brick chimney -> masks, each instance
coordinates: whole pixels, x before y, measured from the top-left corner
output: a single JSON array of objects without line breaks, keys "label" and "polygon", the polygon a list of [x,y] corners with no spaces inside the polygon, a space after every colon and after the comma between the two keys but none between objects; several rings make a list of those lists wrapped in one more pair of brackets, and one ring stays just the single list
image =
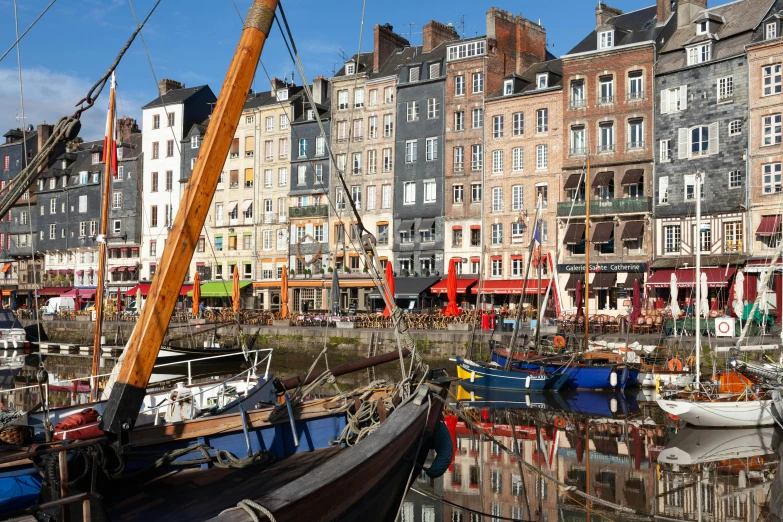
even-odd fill
[{"label": "brick chimney", "polygon": [[141,132],[135,119],[128,117],[116,120],[117,129],[117,133],[120,143],[128,143],[132,134],[135,134]]},{"label": "brick chimney", "polygon": [[677,8],[677,24],[678,28],[686,26],[692,22],[700,11],[707,8],[707,0],[679,0]]},{"label": "brick chimney", "polygon": [[608,21],[610,19],[615,16],[621,15],[622,11],[616,8],[610,7],[603,3],[599,3],[595,10],[596,14],[596,28],[604,26]]},{"label": "brick chimney", "polygon": [[[489,42],[488,51],[507,56],[503,61],[507,64],[502,71],[495,71],[500,78],[511,72],[520,74],[533,64],[546,60],[546,32],[543,27],[519,15],[515,17],[511,12],[492,7],[486,12],[486,32]],[[492,75],[488,74],[487,81],[487,91],[490,92],[501,85],[490,80]]]},{"label": "brick chimney", "polygon": [[[42,151],[47,140],[49,139],[53,132],[54,125],[46,124],[41,124],[37,126],[37,151]],[[40,166],[39,173],[43,172],[54,157],[59,154],[62,149],[59,146],[54,149],[50,155]]]},{"label": "brick chimney", "polygon": [[314,78],[312,88],[313,101],[317,104],[327,104],[329,97],[329,80],[322,76],[318,76]]},{"label": "brick chimney", "polygon": [[163,95],[172,90],[181,89],[185,87],[185,85],[181,83],[174,80],[168,79],[162,79],[158,85],[160,95]]},{"label": "brick chimney", "polygon": [[669,17],[672,14],[673,0],[656,0],[657,3],[656,20],[658,24],[665,22]]},{"label": "brick chimney", "polygon": [[374,37],[373,72],[377,72],[390,56],[394,53],[396,49],[410,46],[409,41],[401,36],[393,32],[393,28],[389,23],[382,25],[376,24],[374,28]]},{"label": "brick chimney", "polygon": [[422,52],[429,52],[440,45],[441,43],[449,41],[459,40],[459,36],[453,26],[444,24],[431,20],[428,24],[423,27],[422,48]]}]

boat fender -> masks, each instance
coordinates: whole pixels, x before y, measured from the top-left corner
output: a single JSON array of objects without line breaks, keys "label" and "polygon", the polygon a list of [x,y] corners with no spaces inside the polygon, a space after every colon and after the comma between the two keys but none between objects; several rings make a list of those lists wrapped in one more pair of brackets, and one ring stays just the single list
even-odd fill
[{"label": "boat fender", "polygon": [[[456,439],[457,441],[456,432],[456,428],[458,423],[458,419],[457,415],[449,414],[444,414],[444,421],[449,431],[453,447],[456,448]],[[453,455],[451,462],[453,465],[454,459]]]},{"label": "boat fender", "polygon": [[434,448],[436,455],[431,465],[426,471],[427,475],[431,478],[437,478],[442,476],[447,471],[451,464],[454,454],[454,446],[452,442],[451,434],[445,422],[441,421],[437,426],[434,435]]},{"label": "boat fender", "polygon": [[565,428],[567,423],[565,418],[560,417],[556,417],[554,420],[554,424],[558,429],[562,429]]},{"label": "boat fender", "polygon": [[558,335],[554,337],[554,343],[555,347],[564,348],[566,345],[566,341],[564,337],[560,335]]},{"label": "boat fender", "polygon": [[526,388],[530,388],[530,385],[531,379],[530,375],[528,375],[525,380],[525,386]]},{"label": "boat fender", "polygon": [[610,401],[610,410],[612,413],[616,413],[618,404],[617,399],[613,397]]},{"label": "boat fender", "polygon": [[682,362],[678,359],[674,358],[676,359],[672,359],[668,362],[667,366],[670,371],[674,371],[678,372],[682,370],[683,366]]},{"label": "boat fender", "polygon": [[100,416],[99,412],[91,408],[86,409],[68,416],[54,426],[54,440],[69,440],[90,438],[103,435],[103,430],[99,428]]},{"label": "boat fender", "polygon": [[616,371],[612,371],[610,374],[610,379],[609,379],[611,387],[616,387],[618,383],[618,376]]}]

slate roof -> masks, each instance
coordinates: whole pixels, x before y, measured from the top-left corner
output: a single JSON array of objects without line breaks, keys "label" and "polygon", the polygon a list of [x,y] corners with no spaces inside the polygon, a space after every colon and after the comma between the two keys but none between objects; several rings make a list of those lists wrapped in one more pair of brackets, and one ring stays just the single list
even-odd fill
[{"label": "slate roof", "polygon": [[[320,104],[315,104],[319,115],[322,120],[330,119],[331,115],[330,110],[330,105]],[[314,120],[306,120],[306,111],[312,108],[309,102],[305,102],[304,110],[302,112],[292,123],[296,124],[299,123],[304,123],[310,121],[316,121]],[[304,98],[304,93],[302,97]]]},{"label": "slate roof", "polygon": [[195,87],[179,89],[174,89],[169,91],[162,96],[158,96],[146,105],[141,108],[145,109],[174,104],[183,103],[192,96],[204,89],[209,89],[209,85],[203,85]]},{"label": "slate roof", "polygon": [[[656,19],[657,7],[653,5],[645,8],[615,16],[609,19],[606,25],[615,27],[615,36],[614,47],[655,40],[659,32],[663,30],[663,26],[658,24]],[[583,53],[598,50],[597,30],[594,30],[565,55]]]},{"label": "slate roof", "polygon": [[383,78],[397,75],[401,66],[406,64],[418,53],[420,56],[422,47],[420,46],[407,46],[409,47],[399,48],[389,56],[386,61],[377,72],[370,75],[371,78]]},{"label": "slate roof", "polygon": [[[503,85],[498,89],[487,96],[487,100],[492,100],[506,98],[514,95],[540,93],[556,89],[562,88],[562,59],[555,59],[534,64],[531,66],[520,75],[513,73],[504,77],[504,82],[508,79],[515,79],[513,95],[504,95],[504,89]],[[537,75],[544,72],[549,73],[548,80],[548,87],[544,89],[537,89]]]},{"label": "slate roof", "polygon": [[[357,73],[367,73],[372,72],[374,52],[365,52],[358,55],[354,54],[346,63],[353,61],[357,61],[357,55],[358,57],[358,62]],[[344,63],[340,70],[335,73],[334,78],[337,78],[346,76],[345,71],[345,65]]]}]

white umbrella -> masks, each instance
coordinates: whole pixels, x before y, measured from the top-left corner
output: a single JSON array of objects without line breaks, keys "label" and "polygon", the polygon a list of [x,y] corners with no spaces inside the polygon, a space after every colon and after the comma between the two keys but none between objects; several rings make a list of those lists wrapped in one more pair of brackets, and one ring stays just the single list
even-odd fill
[{"label": "white umbrella", "polygon": [[142,291],[140,286],[137,290],[136,297],[136,311],[139,312],[141,311],[142,301]]},{"label": "white umbrella", "polygon": [[757,280],[757,291],[761,296],[758,309],[762,314],[766,315],[769,311],[769,307],[767,297],[768,286],[763,283],[766,278],[766,272],[762,272],[759,276]]},{"label": "white umbrella", "polygon": [[670,282],[671,305],[670,307],[672,316],[675,320],[680,314],[680,309],[677,301],[678,293],[677,278],[674,272],[673,274],[672,272]]},{"label": "white umbrella", "polygon": [[707,277],[706,273],[702,272],[700,280],[700,303],[702,316],[706,318],[709,314],[708,286]]},{"label": "white umbrella", "polygon": [[740,269],[735,277],[734,290],[734,298],[732,305],[735,315],[741,319],[743,315],[744,307],[743,300],[744,302],[744,274]]}]

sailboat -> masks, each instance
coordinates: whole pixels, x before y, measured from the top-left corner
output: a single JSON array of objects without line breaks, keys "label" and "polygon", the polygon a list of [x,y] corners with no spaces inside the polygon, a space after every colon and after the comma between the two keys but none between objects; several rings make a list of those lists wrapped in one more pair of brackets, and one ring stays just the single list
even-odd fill
[{"label": "sailboat", "polygon": [[[168,237],[161,260],[146,301],[120,362],[101,421],[102,436],[65,444],[51,443],[44,448],[29,447],[14,459],[46,458],[47,473],[41,499],[88,513],[94,512],[113,520],[237,520],[248,512],[269,514],[277,520],[393,520],[416,471],[420,471],[434,441],[438,455],[427,472],[433,477],[445,473],[452,456],[451,438],[433,435],[446,429],[441,418],[448,380],[434,379],[415,351],[415,345],[402,320],[402,313],[383,282],[375,242],[356,214],[367,266],[390,310],[397,334],[398,350],[352,366],[355,371],[380,362],[400,360],[402,380],[396,386],[380,383],[327,400],[304,400],[312,387],[327,380],[334,372],[275,382],[281,403],[213,416],[160,425],[138,426],[137,416],[188,265],[180,262],[193,254],[265,42],[278,6],[276,0],[257,0],[251,7],[212,116],[212,120]],[[92,449],[105,457],[100,459],[101,473],[113,478],[97,480],[69,454],[82,448]],[[0,456],[0,465],[9,460]]]},{"label": "sailboat", "polygon": [[[686,394],[677,393],[672,397],[663,397],[657,400],[658,406],[667,413],[695,426],[706,427],[737,427],[766,426],[774,424],[773,402],[765,391],[753,389],[750,380],[730,370],[723,382],[734,384],[740,384],[739,389],[727,389],[723,386],[711,393],[704,389],[700,379],[701,336],[701,321],[702,306],[701,285],[697,283],[701,276],[701,248],[696,247],[695,318],[695,392]],[[696,234],[701,230],[701,173],[696,173]],[[747,322],[737,345],[741,343],[747,331]],[[739,378],[730,378],[731,374]]]}]

